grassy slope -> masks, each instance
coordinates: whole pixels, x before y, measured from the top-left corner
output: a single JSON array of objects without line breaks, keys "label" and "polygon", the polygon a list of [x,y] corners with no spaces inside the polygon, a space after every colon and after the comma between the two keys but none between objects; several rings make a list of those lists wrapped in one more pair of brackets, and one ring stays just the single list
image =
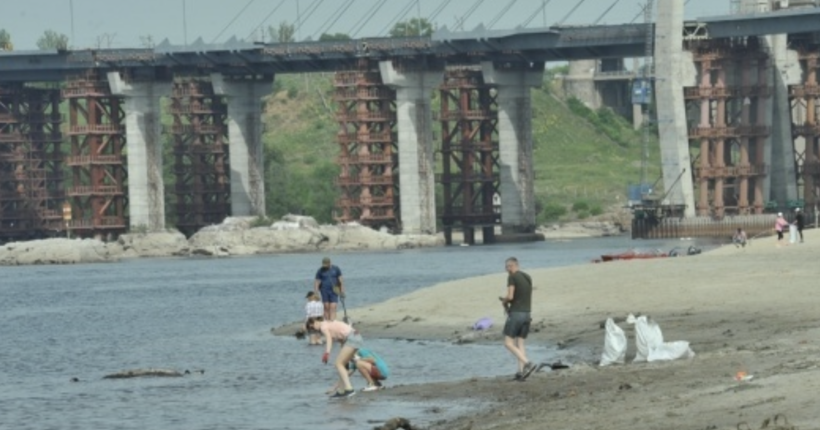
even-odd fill
[{"label": "grassy slope", "polygon": [[[621,120],[618,129],[626,144],[619,144],[602,132],[592,123],[572,112],[565,103],[543,89],[533,91],[533,125],[535,184],[536,196],[547,201],[568,205],[582,199],[605,206],[624,201],[627,185],[639,182],[642,137],[640,132],[633,131],[627,120]],[[650,152],[650,167],[647,172],[650,180],[659,174],[657,142],[653,137]]]},{"label": "grassy slope", "polygon": [[[289,75],[277,77],[276,90],[266,105],[264,142],[266,146],[266,176],[268,213],[275,217],[289,212],[310,214],[325,222],[330,221],[333,202],[336,194],[332,179],[339,173],[334,163],[339,146],[335,143],[336,124],[328,108],[332,108],[332,74],[320,75]],[[580,200],[604,207],[624,202],[627,184],[637,182],[639,178],[641,135],[631,130],[626,120],[616,125],[621,135],[621,144],[610,138],[590,121],[573,113],[564,102],[553,96],[544,88],[532,92],[535,184],[536,196],[540,202],[561,205],[568,208]],[[657,177],[659,171],[657,144],[653,142],[650,157],[653,162],[649,171],[650,180]]]}]

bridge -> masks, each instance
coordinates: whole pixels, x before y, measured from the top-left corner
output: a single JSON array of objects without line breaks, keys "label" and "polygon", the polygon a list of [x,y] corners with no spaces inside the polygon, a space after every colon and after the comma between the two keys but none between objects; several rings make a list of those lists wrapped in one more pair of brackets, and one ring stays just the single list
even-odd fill
[{"label": "bridge", "polygon": [[[756,100],[768,99],[773,90],[762,72],[734,83],[740,90],[690,90],[698,70],[683,70],[685,64],[700,64],[709,71],[724,58],[764,68],[771,48],[756,41],[758,36],[787,35],[801,45],[806,58],[816,58],[820,25],[820,8],[793,9],[682,21],[682,4],[663,2],[657,25],[635,24],[454,33],[439,30],[432,38],[371,38],[343,41],[256,45],[241,43],[207,46],[0,53],[0,238],[11,239],[70,232],[83,236],[117,234],[132,229],[152,231],[165,229],[162,133],[174,136],[174,162],[177,227],[187,233],[230,216],[265,215],[260,99],[270,93],[275,74],[335,71],[336,119],[346,132],[340,132],[338,220],[393,228],[408,233],[434,233],[439,219],[449,240],[453,228],[462,228],[469,243],[480,228],[486,241],[492,241],[497,224],[504,235],[531,234],[535,225],[528,88],[541,86],[544,61],[642,57],[648,35],[663,49],[656,61],[669,67],[657,88],[665,181],[671,204],[687,207],[687,216],[720,213],[726,209],[721,193],[728,182],[754,195],[754,202],[734,205],[738,213],[762,213],[769,195],[790,195],[770,186],[773,182],[788,190],[791,172],[774,169],[788,165],[786,145],[772,145],[770,125],[741,128],[707,118],[697,127],[687,130],[686,101],[741,105],[749,95],[761,121],[771,123],[772,106]],[[722,154],[734,132],[746,158],[733,170],[717,156],[701,156],[699,169],[682,181],[674,181],[682,168],[691,166],[688,139],[703,139],[702,153]],[[436,175],[433,149],[431,95],[433,88],[446,92],[437,120],[442,124],[441,154],[444,170]],[[815,147],[809,144],[800,156],[806,161],[801,182],[815,195]],[[814,113],[816,82],[810,80],[792,95],[804,98]],[[160,98],[169,97],[173,126],[162,128]],[[444,208],[435,208],[435,183],[444,189]],[[817,140],[814,123],[808,122],[802,135]],[[692,199],[693,181],[701,180],[697,206]],[[761,148],[749,149],[759,139]],[[747,80],[758,79],[755,89]],[[742,51],[745,59],[731,56]]]}]

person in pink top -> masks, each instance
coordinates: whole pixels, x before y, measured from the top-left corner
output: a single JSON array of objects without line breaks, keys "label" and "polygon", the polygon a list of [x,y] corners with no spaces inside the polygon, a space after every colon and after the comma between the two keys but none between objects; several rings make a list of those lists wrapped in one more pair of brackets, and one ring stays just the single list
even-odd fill
[{"label": "person in pink top", "polygon": [[322,363],[327,364],[334,341],[339,342],[340,346],[340,350],[334,363],[339,375],[339,386],[343,388],[343,391],[338,391],[330,397],[337,398],[349,397],[355,394],[349,376],[347,369],[347,365],[351,360],[355,354],[363,345],[363,340],[360,334],[350,325],[341,321],[325,321],[323,317],[313,317],[308,319],[308,326],[312,326],[315,330],[319,331],[324,335],[326,348],[322,358]]},{"label": "person in pink top", "polygon": [[775,223],[775,230],[777,234],[777,240],[779,244],[783,238],[784,228],[788,228],[789,223],[783,218],[782,212],[778,214]]}]

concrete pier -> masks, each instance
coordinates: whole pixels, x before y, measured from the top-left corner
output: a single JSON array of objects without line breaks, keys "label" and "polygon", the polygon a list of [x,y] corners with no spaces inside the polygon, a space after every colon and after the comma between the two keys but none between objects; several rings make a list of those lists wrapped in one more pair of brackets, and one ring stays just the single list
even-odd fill
[{"label": "concrete pier", "polygon": [[544,64],[523,65],[515,64],[519,68],[504,69],[498,68],[491,62],[482,62],[482,71],[486,84],[497,86],[500,180],[502,234],[509,235],[535,232],[536,218],[534,191],[534,174],[532,164],[533,149],[531,120],[532,116],[530,88],[542,86]]},{"label": "concrete pier", "polygon": [[161,128],[160,111],[160,98],[170,94],[171,83],[162,81],[142,81],[126,82],[118,72],[107,72],[107,78],[112,94],[123,97],[124,101],[128,179],[128,202],[129,224],[131,230],[144,229],[150,232],[165,230],[165,215]]},{"label": "concrete pier", "polygon": [[694,85],[696,74],[691,53],[683,50],[683,0],[660,0],[658,6],[655,39],[655,82],[656,99],[661,156],[663,182],[667,196],[665,204],[684,205],[684,215],[691,218],[695,215],[694,193],[689,150],[685,100],[682,87]]},{"label": "concrete pier", "polygon": [[262,98],[272,92],[273,78],[238,80],[224,79],[221,74],[212,74],[211,79],[215,94],[226,96],[228,107],[228,131],[230,166],[231,211],[233,216],[266,216],[262,135]]},{"label": "concrete pier", "polygon": [[795,151],[792,133],[791,104],[789,98],[789,85],[799,85],[802,81],[802,75],[797,51],[787,49],[787,34],[767,36],[764,39],[770,50],[772,67],[765,70],[765,78],[770,80],[772,91],[772,97],[768,107],[768,112],[771,116],[772,132],[771,136],[766,142],[766,153],[770,154],[770,180],[769,187],[764,187],[764,195],[769,199],[777,201],[779,207],[786,207],[789,202],[797,199],[796,167],[794,155]]},{"label": "concrete pier", "polygon": [[402,234],[434,234],[436,230],[435,171],[432,126],[431,93],[441,82],[443,70],[431,71],[398,71],[391,61],[383,61],[379,63],[382,82],[396,91],[396,110],[398,129],[398,143],[400,198],[400,219]]}]

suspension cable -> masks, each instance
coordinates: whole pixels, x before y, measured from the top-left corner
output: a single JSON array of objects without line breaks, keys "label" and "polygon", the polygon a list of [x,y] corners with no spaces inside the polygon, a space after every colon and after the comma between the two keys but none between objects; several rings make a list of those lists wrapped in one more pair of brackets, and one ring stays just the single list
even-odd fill
[{"label": "suspension cable", "polygon": [[527,27],[539,14],[543,12],[546,7],[546,5],[550,3],[551,0],[546,0],[527,20],[522,23],[522,27]]},{"label": "suspension cable", "polygon": [[583,3],[587,0],[581,0],[557,23],[558,26],[562,25]]},{"label": "suspension cable", "polygon": [[320,26],[318,31],[314,34],[314,38],[318,39],[323,34],[330,30],[338,21],[349,9],[349,8],[355,0],[346,0],[338,9],[334,11],[332,15]]},{"label": "suspension cable", "polygon": [[518,0],[512,0],[494,17],[493,18],[487,26],[487,29],[491,29],[510,9]]},{"label": "suspension cable", "polygon": [[246,38],[247,39],[251,39],[254,33],[265,24],[270,17],[284,4],[286,0],[281,0],[261,22],[253,29],[251,31]]},{"label": "suspension cable", "polygon": [[247,9],[255,0],[249,0],[245,5],[231,20],[213,39],[211,43],[215,43],[219,38]]}]

